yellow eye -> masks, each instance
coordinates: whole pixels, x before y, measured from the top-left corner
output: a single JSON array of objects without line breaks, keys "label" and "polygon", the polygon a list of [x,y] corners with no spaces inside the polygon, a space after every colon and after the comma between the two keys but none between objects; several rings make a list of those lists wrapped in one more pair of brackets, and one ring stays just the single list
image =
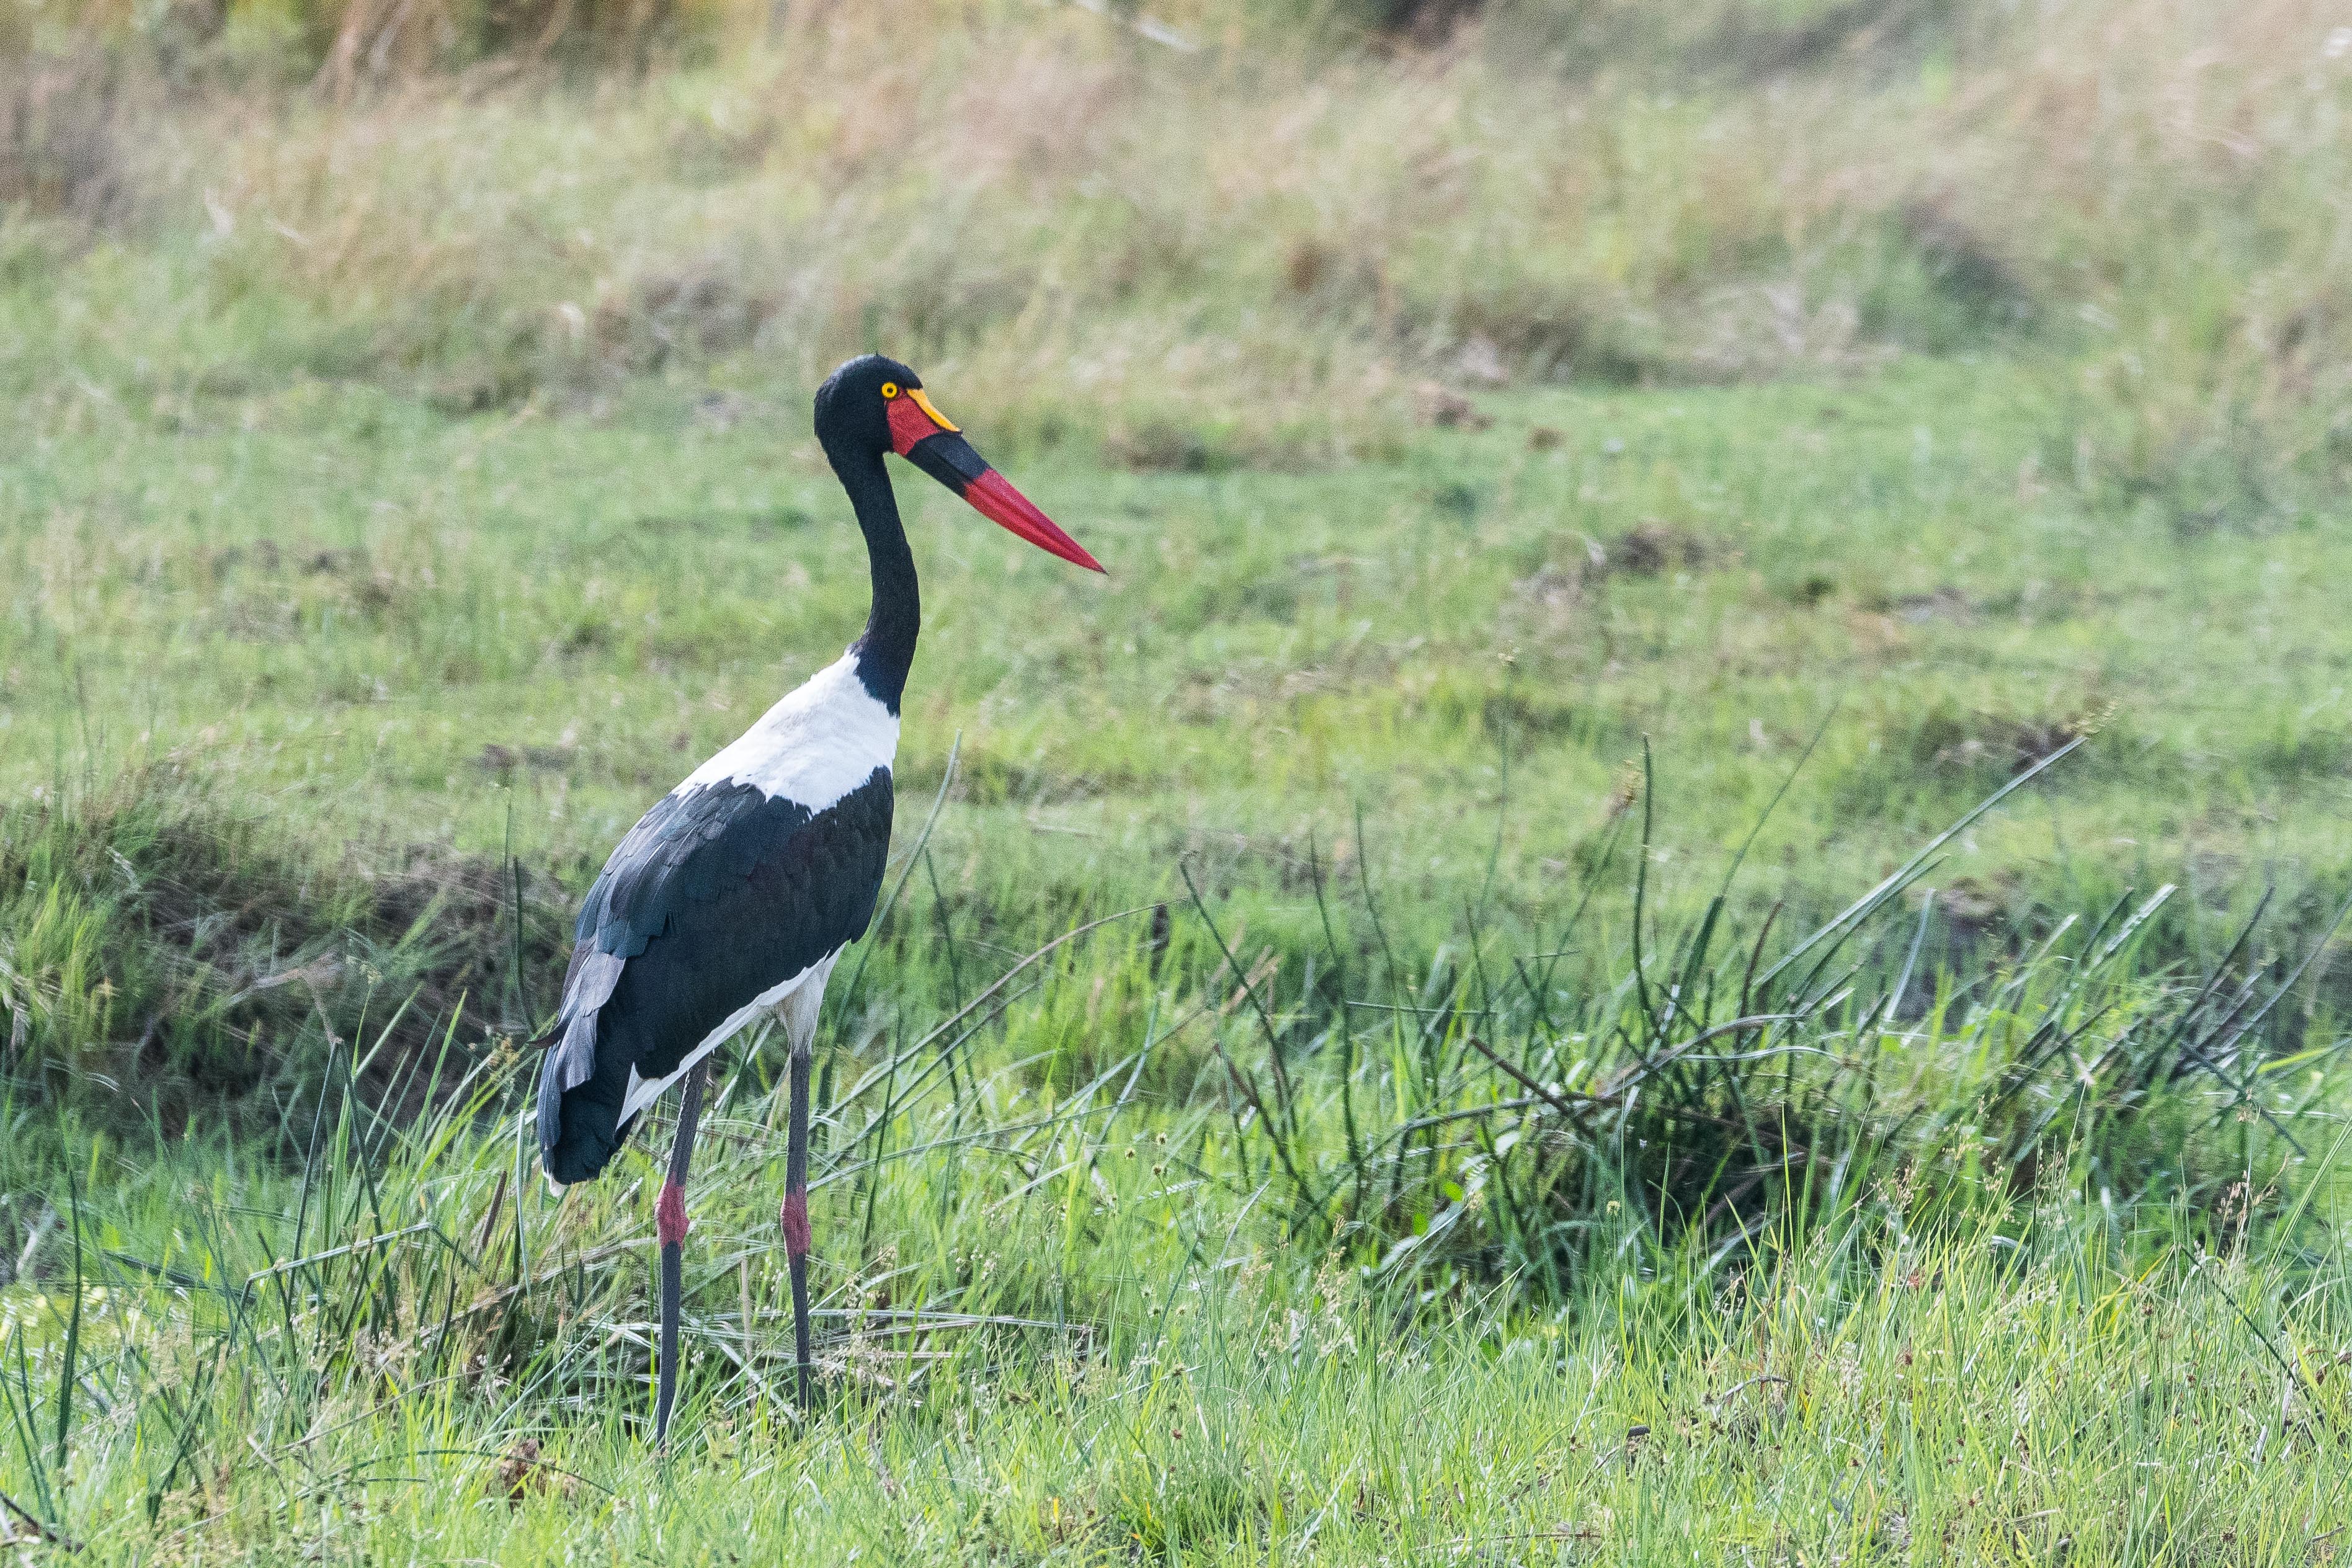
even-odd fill
[{"label": "yellow eye", "polygon": [[882,385],[880,389],[882,396],[887,400],[895,398],[898,394],[900,389],[895,382],[886,382]]}]

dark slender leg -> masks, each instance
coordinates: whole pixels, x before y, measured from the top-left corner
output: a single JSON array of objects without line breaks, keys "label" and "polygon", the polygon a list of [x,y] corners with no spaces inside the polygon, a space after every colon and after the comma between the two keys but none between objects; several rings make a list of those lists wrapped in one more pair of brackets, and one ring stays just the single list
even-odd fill
[{"label": "dark slender leg", "polygon": [[675,1398],[682,1275],[681,1246],[689,1227],[683,1196],[700,1112],[708,1068],[706,1059],[690,1068],[686,1080],[668,1174],[657,1201],[656,1226],[660,1249],[660,1325],[655,1437],[657,1448],[665,1447]]},{"label": "dark slender leg", "polygon": [[811,1058],[805,1051],[794,1051],[791,1063],[786,1193],[780,1215],[787,1250],[793,1300],[800,1404],[804,1418],[811,1411],[812,1347],[807,1284],[807,1257],[812,1243],[806,1200]]}]

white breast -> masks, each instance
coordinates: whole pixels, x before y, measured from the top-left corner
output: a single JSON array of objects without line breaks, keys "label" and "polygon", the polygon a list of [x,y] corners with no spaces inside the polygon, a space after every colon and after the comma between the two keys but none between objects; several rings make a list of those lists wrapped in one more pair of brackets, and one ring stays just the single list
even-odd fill
[{"label": "white breast", "polygon": [[751,729],[697,769],[680,788],[733,780],[753,783],[767,795],[795,800],[813,813],[822,811],[866,781],[876,768],[892,765],[900,726],[898,719],[867,691],[856,672],[854,655],[847,654],[778,701]]}]

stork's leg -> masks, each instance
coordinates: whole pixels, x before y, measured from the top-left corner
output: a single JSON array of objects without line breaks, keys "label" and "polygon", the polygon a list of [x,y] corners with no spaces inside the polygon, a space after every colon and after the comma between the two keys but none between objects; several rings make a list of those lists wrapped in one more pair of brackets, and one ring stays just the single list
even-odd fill
[{"label": "stork's leg", "polygon": [[657,1199],[656,1224],[660,1250],[660,1323],[655,1436],[656,1447],[665,1447],[675,1398],[682,1275],[681,1246],[689,1227],[683,1196],[701,1108],[708,1068],[707,1059],[693,1066],[687,1076],[667,1178]]},{"label": "stork's leg", "polygon": [[787,1250],[793,1310],[799,1403],[804,1416],[811,1411],[812,1347],[807,1281],[807,1257],[812,1242],[806,1199],[810,1107],[811,1053],[796,1044],[790,1064],[790,1117],[787,1154],[786,1192],[780,1216]]}]

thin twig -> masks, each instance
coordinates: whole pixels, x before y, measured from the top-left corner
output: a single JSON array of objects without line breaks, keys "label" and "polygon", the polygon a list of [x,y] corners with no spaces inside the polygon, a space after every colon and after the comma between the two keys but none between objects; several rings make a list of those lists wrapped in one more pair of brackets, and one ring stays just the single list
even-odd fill
[{"label": "thin twig", "polygon": [[1745,1380],[1727,1390],[1723,1394],[1710,1397],[1706,1403],[1712,1405],[1722,1405],[1749,1387],[1769,1384],[1775,1384],[1787,1386],[1790,1382],[1789,1378],[1773,1374],[1761,1374]]},{"label": "thin twig", "polygon": [[16,1516],[34,1531],[39,1539],[69,1552],[79,1552],[80,1546],[79,1542],[51,1527],[4,1491],[0,1491],[0,1506]]}]

